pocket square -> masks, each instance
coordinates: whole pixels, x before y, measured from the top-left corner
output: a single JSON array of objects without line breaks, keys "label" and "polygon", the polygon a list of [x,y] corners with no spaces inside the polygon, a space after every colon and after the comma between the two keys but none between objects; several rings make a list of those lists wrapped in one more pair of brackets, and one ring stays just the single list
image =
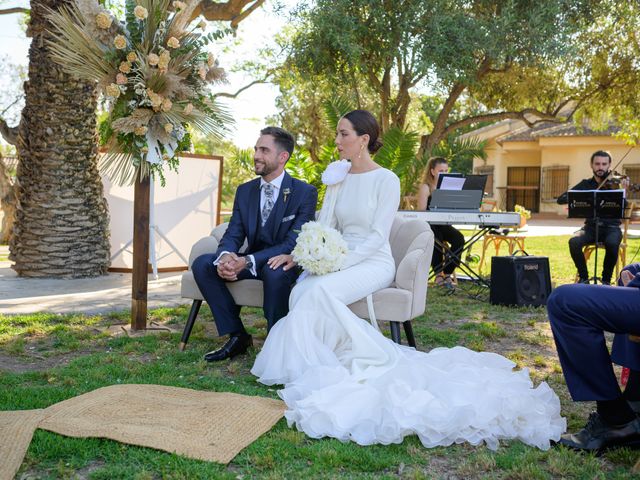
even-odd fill
[{"label": "pocket square", "polygon": [[296,215],[292,215],[285,217],[282,219],[282,223],[284,223],[290,221],[294,219]]}]

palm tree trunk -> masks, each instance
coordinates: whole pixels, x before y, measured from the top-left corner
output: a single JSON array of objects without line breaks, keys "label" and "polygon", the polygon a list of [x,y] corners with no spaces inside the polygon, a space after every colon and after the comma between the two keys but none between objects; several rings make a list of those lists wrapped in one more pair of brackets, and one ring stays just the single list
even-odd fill
[{"label": "palm tree trunk", "polygon": [[17,199],[17,190],[10,180],[9,173],[3,160],[0,154],[0,207],[1,211],[0,234],[0,244],[4,244],[8,243],[12,235],[15,218],[15,214]]},{"label": "palm tree trunk", "polygon": [[31,19],[28,31],[32,38],[29,54],[29,80],[25,84],[25,104],[19,128],[17,181],[18,189],[18,201],[14,234],[10,244],[10,259],[15,262],[14,268],[20,276],[37,277],[81,277],[105,274],[109,263],[109,228],[107,204],[103,196],[103,189],[97,166],[96,118],[95,113],[97,104],[95,86],[71,77],[65,73],[50,59],[46,42],[50,37],[44,8],[57,9],[66,2],[59,0],[31,0]]}]

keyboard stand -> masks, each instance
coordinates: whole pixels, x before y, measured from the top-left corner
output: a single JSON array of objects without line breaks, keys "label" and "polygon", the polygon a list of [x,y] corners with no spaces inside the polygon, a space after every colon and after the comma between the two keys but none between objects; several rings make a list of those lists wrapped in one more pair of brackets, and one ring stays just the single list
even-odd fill
[{"label": "keyboard stand", "polygon": [[442,271],[442,269],[453,262],[453,255],[459,258],[459,269],[473,282],[479,286],[483,287],[490,288],[490,283],[480,275],[480,273],[475,271],[471,265],[464,259],[462,253],[466,250],[470,250],[475,243],[479,240],[490,230],[497,227],[493,226],[482,226],[471,235],[468,239],[465,236],[465,242],[459,252],[452,252],[448,245],[444,244],[437,239],[435,241],[445,254],[445,260],[444,264],[439,265],[434,269],[429,278],[432,279],[436,275],[435,271]]}]

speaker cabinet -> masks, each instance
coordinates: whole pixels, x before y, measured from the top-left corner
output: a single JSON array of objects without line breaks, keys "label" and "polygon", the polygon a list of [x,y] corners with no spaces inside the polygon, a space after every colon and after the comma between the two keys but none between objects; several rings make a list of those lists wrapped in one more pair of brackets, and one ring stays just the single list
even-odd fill
[{"label": "speaker cabinet", "polygon": [[505,305],[534,306],[546,305],[547,299],[551,291],[550,271],[548,257],[532,256],[492,256],[490,300],[491,304]]}]

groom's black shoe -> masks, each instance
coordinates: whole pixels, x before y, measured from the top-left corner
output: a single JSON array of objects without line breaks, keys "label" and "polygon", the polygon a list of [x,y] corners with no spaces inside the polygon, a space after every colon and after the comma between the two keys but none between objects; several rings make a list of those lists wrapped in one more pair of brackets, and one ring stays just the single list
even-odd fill
[{"label": "groom's black shoe", "polygon": [[611,425],[607,423],[594,411],[590,416],[586,425],[583,429],[574,434],[564,434],[558,443],[572,449],[579,450],[590,451],[596,453],[600,453],[610,448],[617,447],[640,447],[640,419],[636,418],[628,422],[621,425]]},{"label": "groom's black shoe", "polygon": [[232,335],[222,348],[205,354],[204,359],[208,362],[220,361],[228,358],[232,358],[238,355],[245,353],[249,347],[253,345],[251,335],[244,333],[245,334]]}]

